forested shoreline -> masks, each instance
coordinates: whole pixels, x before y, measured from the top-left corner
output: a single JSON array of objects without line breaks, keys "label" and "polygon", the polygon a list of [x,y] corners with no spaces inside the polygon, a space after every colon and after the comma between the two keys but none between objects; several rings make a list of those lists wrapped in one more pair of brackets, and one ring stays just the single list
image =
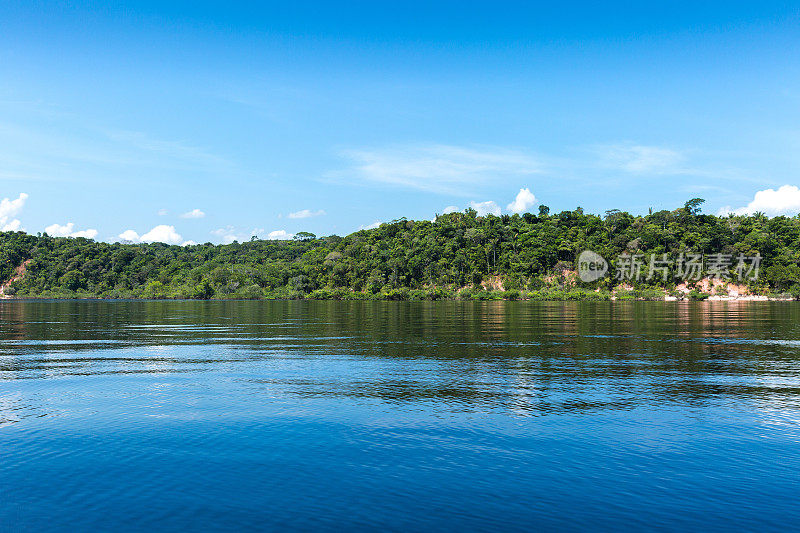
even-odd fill
[{"label": "forested shoreline", "polygon": [[[763,214],[718,216],[702,214],[698,198],[677,209],[636,216],[615,209],[602,215],[585,214],[581,208],[552,215],[544,205],[535,213],[479,216],[474,210],[437,216],[434,221],[400,219],[348,235],[320,237],[302,231],[290,241],[253,240],[222,245],[207,244],[187,245],[104,243],[82,238],[58,238],[14,232],[0,232],[0,279],[5,297],[28,298],[263,299],[601,299],[618,298],[663,299],[664,294],[700,298],[710,295],[692,282],[685,283],[673,268],[663,276],[626,280],[609,276],[586,284],[576,276],[576,256],[589,249],[612,261],[621,254],[649,256],[667,254],[672,257],[691,252],[739,257],[759,255],[759,278],[740,280],[731,265],[730,282],[746,286],[750,294],[800,296],[800,216],[769,218]],[[727,283],[715,287],[718,295],[726,292]],[[692,288],[690,293],[677,291],[678,286]]]}]

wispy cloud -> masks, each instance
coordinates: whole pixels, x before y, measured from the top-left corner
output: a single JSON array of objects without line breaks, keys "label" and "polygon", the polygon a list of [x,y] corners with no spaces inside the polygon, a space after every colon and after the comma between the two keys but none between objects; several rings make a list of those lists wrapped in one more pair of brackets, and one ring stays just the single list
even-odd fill
[{"label": "wispy cloud", "polygon": [[599,172],[614,171],[616,181],[625,176],[635,179],[644,177],[671,176],[715,181],[715,183],[700,182],[694,180],[683,187],[718,187],[733,180],[741,182],[763,183],[764,179],[759,179],[743,169],[732,167],[728,162],[732,154],[706,153],[697,149],[687,150],[666,146],[646,145],[629,142],[595,145],[588,148],[592,158],[583,160],[579,158],[562,162],[562,169],[579,169],[591,177]]},{"label": "wispy cloud", "polygon": [[304,209],[299,211],[293,212],[288,214],[287,217],[291,219],[302,219],[326,215],[326,213],[324,210],[320,210],[314,211],[308,209]]},{"label": "wispy cloud", "polygon": [[541,172],[541,166],[538,160],[531,155],[522,151],[493,147],[469,147],[445,145],[413,145],[374,149],[347,150],[339,154],[353,163],[349,169],[329,174],[329,177],[389,185],[404,188],[442,194],[469,195],[469,188],[476,185],[512,177],[524,176]]},{"label": "wispy cloud", "polygon": [[131,131],[112,131],[104,133],[110,140],[115,142],[119,148],[129,151],[149,154],[161,162],[165,160],[171,161],[175,165],[185,168],[202,168],[206,170],[225,168],[229,168],[230,164],[227,160],[202,148],[183,141],[175,140],[166,140],[154,138],[143,132]]},{"label": "wispy cloud", "polygon": [[630,173],[639,174],[647,173],[651,174],[682,173],[686,158],[684,154],[671,148],[641,145],[632,143],[620,143],[618,144],[598,145],[594,150],[600,158],[600,163],[606,166],[619,169]]},{"label": "wispy cloud", "polygon": [[194,209],[190,211],[182,214],[181,213],[180,217],[186,219],[197,219],[205,217],[206,213],[199,209]]},{"label": "wispy cloud", "polygon": [[140,181],[149,175],[163,172],[217,174],[234,175],[242,172],[233,163],[203,148],[182,140],[166,140],[154,138],[143,132],[112,131],[88,125],[76,117],[54,116],[44,122],[28,124],[0,121],[0,144],[6,148],[0,151],[0,179],[69,182],[102,181],[106,183],[111,179],[121,181],[134,177]]}]

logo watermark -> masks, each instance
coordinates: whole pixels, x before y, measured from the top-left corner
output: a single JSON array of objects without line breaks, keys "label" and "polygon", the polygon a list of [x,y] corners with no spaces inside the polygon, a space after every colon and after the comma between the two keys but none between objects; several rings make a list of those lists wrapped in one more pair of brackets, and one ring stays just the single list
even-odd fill
[{"label": "logo watermark", "polygon": [[758,279],[761,260],[760,254],[751,255],[709,254],[683,252],[674,257],[667,254],[621,254],[612,262],[613,270],[601,255],[591,250],[585,250],[577,257],[577,268],[579,279],[588,283],[601,279],[609,275],[619,281],[660,280],[665,282],[670,279],[685,281],[697,281],[704,277],[727,280],[754,281]]},{"label": "logo watermark", "polygon": [[588,283],[605,277],[608,271],[608,263],[602,256],[590,250],[582,251],[578,258],[578,275],[581,280]]}]

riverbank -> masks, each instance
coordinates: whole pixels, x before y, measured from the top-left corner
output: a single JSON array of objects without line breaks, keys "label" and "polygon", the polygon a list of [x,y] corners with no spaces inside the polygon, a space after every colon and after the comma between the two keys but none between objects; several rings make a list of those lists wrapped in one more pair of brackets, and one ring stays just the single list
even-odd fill
[{"label": "riverbank", "polygon": [[67,293],[48,293],[36,295],[8,295],[0,294],[0,300],[130,300],[153,301],[188,300],[235,301],[249,300],[266,301],[482,301],[688,301],[761,302],[768,301],[796,301],[790,294],[776,294],[762,295],[748,294],[724,295],[693,291],[684,292],[653,289],[639,289],[610,291],[582,289],[563,289],[531,291],[505,290],[479,290],[467,289],[459,291],[451,291],[444,289],[398,289],[377,293],[354,292],[343,289],[320,289],[309,293],[271,294],[255,298],[215,298],[201,299],[197,298],[143,297],[123,292],[97,295],[83,292]]}]

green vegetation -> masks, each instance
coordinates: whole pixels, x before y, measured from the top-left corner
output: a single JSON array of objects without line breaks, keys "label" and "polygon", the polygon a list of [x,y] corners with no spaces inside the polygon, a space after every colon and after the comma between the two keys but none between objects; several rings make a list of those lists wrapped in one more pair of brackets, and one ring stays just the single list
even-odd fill
[{"label": "green vegetation", "polygon": [[[668,254],[687,252],[762,255],[760,278],[749,286],[757,294],[782,293],[800,296],[800,216],[768,218],[762,214],[722,217],[701,214],[701,200],[695,199],[678,209],[636,216],[613,209],[602,216],[586,214],[580,209],[553,214],[543,205],[536,214],[479,217],[474,210],[438,216],[435,222],[402,219],[343,237],[322,237],[303,232],[291,241],[255,240],[225,245],[203,244],[183,247],[160,244],[111,244],[79,238],[57,238],[13,232],[0,233],[0,281],[5,282],[5,294],[20,297],[72,298],[136,298],[251,299],[274,298],[418,300],[431,299],[493,300],[498,299],[605,300],[615,296],[620,299],[661,299],[666,291],[677,295],[673,270],[665,283],[659,276],[632,282],[623,290],[615,287],[619,282],[608,277],[588,285],[576,280],[574,262],[578,253],[590,248],[609,260],[623,253]],[[689,298],[704,298],[702,291],[695,289]]]},{"label": "green vegetation", "polygon": [[703,292],[699,291],[696,289],[692,289],[688,294],[688,298],[691,300],[701,301],[706,299],[710,297],[710,294]]}]

